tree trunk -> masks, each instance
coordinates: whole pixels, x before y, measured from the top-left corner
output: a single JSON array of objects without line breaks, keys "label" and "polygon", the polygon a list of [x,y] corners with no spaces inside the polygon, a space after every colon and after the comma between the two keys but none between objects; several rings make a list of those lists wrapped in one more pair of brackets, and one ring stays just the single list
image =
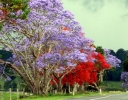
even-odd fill
[{"label": "tree trunk", "polygon": [[74,83],[73,91],[72,92],[74,96],[75,94],[76,92],[77,94],[77,88],[78,84],[76,83]]},{"label": "tree trunk", "polygon": [[84,89],[84,84],[83,84],[79,86],[79,91],[83,93],[84,93],[85,87]]},{"label": "tree trunk", "polygon": [[[49,85],[50,87],[50,82],[52,78],[52,76],[49,72],[48,74],[48,70],[46,69],[44,69],[44,71],[43,76],[40,77],[38,73],[34,83],[34,87],[32,88],[32,92],[37,95],[41,95],[46,96],[47,95],[50,88]],[[40,79],[43,77],[43,80]]]},{"label": "tree trunk", "polygon": [[[34,88],[30,88],[33,94],[37,95],[41,95],[46,96],[48,93],[49,87],[48,87],[50,84],[50,82],[48,82],[44,84],[40,84],[36,82],[33,87]],[[36,81],[36,80],[35,79],[35,81]],[[28,86],[29,86],[29,85],[28,84]]]},{"label": "tree trunk", "polygon": [[58,93],[60,93],[61,95],[62,91],[62,87],[61,78],[59,78],[58,81],[58,90],[57,88]]},{"label": "tree trunk", "polygon": [[104,70],[101,70],[99,74],[99,83],[102,83],[103,81]]}]

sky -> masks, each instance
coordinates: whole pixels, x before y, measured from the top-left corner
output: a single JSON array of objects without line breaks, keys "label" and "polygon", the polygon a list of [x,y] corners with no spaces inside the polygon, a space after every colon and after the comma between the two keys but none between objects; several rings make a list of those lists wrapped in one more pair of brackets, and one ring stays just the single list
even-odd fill
[{"label": "sky", "polygon": [[123,48],[124,50],[128,50],[128,11],[128,0],[62,0],[64,9],[67,10],[71,11],[74,14],[75,20],[79,22],[83,29],[84,34],[85,32],[85,37],[92,38],[90,39],[94,40],[94,44],[97,46],[101,46],[104,48],[111,49],[115,51],[115,53],[118,49]]}]

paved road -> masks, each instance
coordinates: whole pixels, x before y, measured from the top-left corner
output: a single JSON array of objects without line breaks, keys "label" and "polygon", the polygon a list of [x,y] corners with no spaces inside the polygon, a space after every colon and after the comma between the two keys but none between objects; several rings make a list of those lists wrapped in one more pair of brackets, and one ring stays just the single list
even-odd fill
[{"label": "paved road", "polygon": [[125,93],[121,94],[115,94],[103,96],[99,96],[87,97],[81,98],[67,99],[68,100],[128,100],[128,93]]}]

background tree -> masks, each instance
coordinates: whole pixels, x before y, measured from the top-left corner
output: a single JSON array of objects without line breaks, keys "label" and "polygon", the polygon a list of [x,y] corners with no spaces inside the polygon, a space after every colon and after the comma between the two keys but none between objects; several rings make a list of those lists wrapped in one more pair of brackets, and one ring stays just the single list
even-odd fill
[{"label": "background tree", "polygon": [[97,46],[96,48],[96,52],[100,52],[103,56],[104,54],[104,48],[103,50],[102,46]]},{"label": "background tree", "polygon": [[[116,57],[121,60],[121,63],[122,62],[126,59],[127,55],[127,53],[123,48],[119,48],[121,49],[118,49],[116,53]],[[120,65],[121,67],[122,65],[122,63]]]},{"label": "background tree", "polygon": [[126,91],[128,90],[128,56],[123,62],[123,70],[121,74],[121,78],[122,84],[123,89]]},{"label": "background tree", "polygon": [[127,56],[128,54],[128,50],[126,50]]},{"label": "background tree", "polygon": [[128,55],[127,58],[122,62],[123,66],[123,71],[124,71],[128,72]]}]

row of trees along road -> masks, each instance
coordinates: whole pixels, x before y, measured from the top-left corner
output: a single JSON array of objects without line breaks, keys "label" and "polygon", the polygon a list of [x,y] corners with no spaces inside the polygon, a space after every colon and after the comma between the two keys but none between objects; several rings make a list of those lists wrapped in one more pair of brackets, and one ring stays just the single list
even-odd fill
[{"label": "row of trees along road", "polygon": [[[100,70],[107,68],[107,69],[113,66],[118,66],[120,60],[110,54],[109,50],[104,49],[104,55],[97,51],[92,40],[85,37],[81,27],[78,22],[75,21],[73,14],[69,11],[64,10],[62,4],[59,0],[30,0],[26,2],[26,0],[10,0],[5,4],[5,0],[1,0],[1,12],[0,17],[1,22],[0,41],[0,45],[4,50],[12,52],[12,57],[8,59],[8,61],[1,60],[0,62],[4,65],[3,70],[1,66],[1,73],[6,66],[14,70],[21,76],[24,81],[29,87],[33,94],[39,95],[39,94],[43,95],[47,95],[50,90],[51,85],[56,84],[59,92],[61,92],[62,85],[62,81],[66,75],[73,71],[76,76],[76,70],[85,67],[84,69],[88,66],[84,66],[89,63],[88,68],[85,72],[88,72],[88,77],[92,75],[89,73],[95,74],[92,76],[97,76],[97,74],[101,72]],[[87,82],[95,83],[98,81],[91,76],[87,81],[87,79],[81,82],[77,78],[73,85],[76,83],[80,85],[81,84]],[[82,72],[80,77],[86,77],[85,73]],[[66,84],[70,84],[67,80]]]}]

